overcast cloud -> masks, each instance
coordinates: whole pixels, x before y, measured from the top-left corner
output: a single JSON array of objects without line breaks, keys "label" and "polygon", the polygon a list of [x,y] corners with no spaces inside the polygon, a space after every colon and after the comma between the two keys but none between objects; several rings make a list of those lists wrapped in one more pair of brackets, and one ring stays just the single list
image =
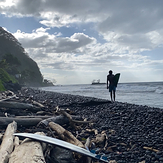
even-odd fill
[{"label": "overcast cloud", "polygon": [[[26,28],[21,25],[17,25],[17,30],[15,31],[9,30],[9,25],[4,23],[1,25],[14,35],[19,41],[28,53],[30,57],[37,62],[44,76],[52,80],[55,78],[58,84],[65,84],[68,80],[69,84],[78,83],[90,83],[94,79],[99,78],[103,81],[105,81],[108,70],[112,69],[115,73],[120,72],[122,73],[121,82],[146,81],[163,81],[163,75],[160,73],[163,68],[163,56],[161,55],[163,39],[163,1],[145,0],[138,0],[134,1],[128,0],[88,0],[19,0],[0,0],[0,11],[7,21],[9,19],[14,19],[15,22],[20,19],[31,18],[41,26],[34,28],[31,32],[27,32],[28,27],[33,25],[34,22],[26,22]],[[75,77],[75,75],[79,76],[79,75],[83,76],[84,81],[80,78]],[[64,77],[68,75],[70,78],[65,81]]]}]

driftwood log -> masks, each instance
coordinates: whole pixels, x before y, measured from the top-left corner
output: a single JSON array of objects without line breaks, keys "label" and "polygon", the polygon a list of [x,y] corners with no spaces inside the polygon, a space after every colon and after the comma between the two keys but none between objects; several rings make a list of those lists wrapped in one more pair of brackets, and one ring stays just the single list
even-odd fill
[{"label": "driftwood log", "polygon": [[52,130],[54,130],[59,137],[63,140],[78,146],[84,148],[84,144],[83,146],[82,142],[79,141],[72,133],[68,131],[58,124],[53,122],[50,122],[49,125],[50,126]]},{"label": "driftwood log", "polygon": [[51,122],[52,122],[56,123],[60,125],[68,124],[69,123],[69,119],[66,117],[62,115],[58,115],[60,116],[54,116],[43,120],[39,122],[38,126],[41,125],[49,126],[47,125]]},{"label": "driftwood log", "polygon": [[31,104],[19,102],[11,101],[1,101],[0,103],[0,107],[8,108],[13,109],[20,109],[21,110],[26,109],[30,111],[36,111],[34,112],[39,111],[40,111],[42,107],[38,107]]},{"label": "driftwood log", "polygon": [[14,144],[14,137],[13,135],[17,129],[17,123],[15,122],[13,122],[9,124],[7,128],[3,137],[3,140],[0,147],[0,162],[3,163],[8,163],[9,155],[12,153]]},{"label": "driftwood log", "polygon": [[44,120],[45,119],[51,118],[53,116],[41,116],[37,115],[39,116],[15,116],[14,118],[22,119],[23,118],[40,118]]},{"label": "driftwood log", "polygon": [[3,127],[8,125],[8,124],[13,122],[13,121],[17,122],[17,125],[20,126],[32,126],[36,125],[41,121],[44,119],[40,118],[20,118],[6,117],[0,117],[0,127]]},{"label": "driftwood log", "polygon": [[1,99],[0,102],[5,102],[3,101],[9,100],[16,97],[16,95],[3,99]]},{"label": "driftwood log", "polygon": [[79,124],[86,124],[93,123],[93,121],[84,121],[74,120],[72,115],[69,114],[64,110],[57,107],[57,112],[61,113],[63,115],[69,119],[70,125]]},{"label": "driftwood log", "polygon": [[13,108],[17,108],[26,109],[30,109],[34,107],[32,104],[23,103],[19,102],[15,102],[9,101],[11,102],[7,101],[1,101],[0,103],[0,107]]},{"label": "driftwood log", "polygon": [[[9,160],[9,163],[46,163],[44,157],[43,153],[43,149],[41,143],[37,141],[29,139],[30,138],[26,138],[20,145],[15,146],[15,150],[13,151]],[[40,132],[39,133],[35,133],[38,134],[45,135],[44,133]]]},{"label": "driftwood log", "polygon": [[37,106],[41,108],[45,108],[46,107],[42,104],[33,100],[32,99],[32,103]]},{"label": "driftwood log", "polygon": [[62,115],[58,115],[60,116],[52,116],[54,117],[46,116],[23,116],[7,117],[0,117],[0,127],[3,127],[8,125],[8,124],[13,122],[13,121],[17,122],[17,125],[20,126],[24,126],[28,127],[29,126],[33,126],[38,125],[38,126],[42,124],[46,126],[48,126],[49,122],[53,122],[57,123],[61,125],[67,124],[69,123],[69,119],[66,117]]}]

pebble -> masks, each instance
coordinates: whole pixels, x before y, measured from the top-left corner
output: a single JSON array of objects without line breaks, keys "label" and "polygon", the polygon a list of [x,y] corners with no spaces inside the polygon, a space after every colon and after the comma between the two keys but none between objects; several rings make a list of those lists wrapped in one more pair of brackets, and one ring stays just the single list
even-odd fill
[{"label": "pebble", "polygon": [[[79,115],[90,120],[94,120],[95,122],[93,128],[97,129],[99,133],[105,130],[108,137],[108,144],[113,145],[117,145],[109,155],[110,158],[118,163],[137,163],[146,160],[146,163],[158,163],[163,162],[163,132],[162,128],[163,120],[163,109],[157,108],[151,108],[151,107],[132,104],[118,102],[112,103],[108,100],[99,99],[90,97],[78,96],[53,92],[39,91],[41,90],[27,88],[23,88],[20,97],[23,96],[27,98],[30,97],[31,99],[41,103],[47,107],[54,109],[57,105],[61,108],[65,109],[69,108],[75,115]],[[142,147],[151,147],[151,150],[147,150]],[[152,149],[158,150],[160,152],[155,153]],[[127,144],[125,145],[119,145],[121,144]]]}]

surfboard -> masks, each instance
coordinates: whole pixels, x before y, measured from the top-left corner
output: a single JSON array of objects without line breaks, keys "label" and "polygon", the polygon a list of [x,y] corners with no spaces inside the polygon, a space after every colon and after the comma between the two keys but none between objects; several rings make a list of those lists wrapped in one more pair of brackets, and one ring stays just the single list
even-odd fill
[{"label": "surfboard", "polygon": [[115,86],[117,87],[118,82],[120,77],[120,73],[116,73],[118,74],[115,74],[114,79]]},{"label": "surfboard", "polygon": [[102,155],[97,155],[99,154],[92,153],[88,150],[85,149],[72,144],[59,139],[54,138],[46,136],[36,134],[28,133],[15,133],[12,135],[23,137],[29,138],[40,141],[51,144],[59,146],[63,148],[65,148],[75,152],[78,152],[79,153],[95,159],[108,163],[107,157]]}]

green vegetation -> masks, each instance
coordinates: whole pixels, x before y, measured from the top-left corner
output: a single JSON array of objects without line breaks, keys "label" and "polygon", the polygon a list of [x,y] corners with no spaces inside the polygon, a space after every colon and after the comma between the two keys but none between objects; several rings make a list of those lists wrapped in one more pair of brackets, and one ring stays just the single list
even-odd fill
[{"label": "green vegetation", "polygon": [[[29,85],[34,83],[38,83],[36,76],[35,71],[32,71],[32,69],[27,69],[21,70],[20,65],[21,67],[21,62],[19,61],[17,57],[16,57],[11,54],[6,54],[2,56],[2,60],[0,62],[0,67],[2,72],[2,69],[7,72],[3,73],[5,72],[3,72],[0,77],[1,77],[1,80],[3,77],[3,82],[8,82],[9,77],[10,79],[14,84],[14,82],[19,82],[17,83],[24,85]],[[17,81],[15,79],[15,77],[17,78]],[[16,77],[16,76],[20,76],[18,77]],[[5,74],[8,73],[7,75]],[[40,84],[41,86],[41,81]]]},{"label": "green vegetation", "polygon": [[13,76],[8,74],[4,69],[0,68],[0,91],[4,91],[5,89],[3,85],[3,83],[5,83],[11,81],[14,83],[17,83],[18,82]]},{"label": "green vegetation", "polygon": [[1,79],[0,82],[0,92],[3,91],[5,91],[5,89],[3,85]]},{"label": "green vegetation", "polygon": [[13,83],[19,83],[20,85],[33,86],[53,86],[53,84],[50,80],[44,79],[43,80],[43,76],[38,73],[40,72],[35,70],[37,70],[37,64],[34,62],[29,62],[29,65],[34,68],[31,68],[27,67],[24,69],[22,69],[22,65],[19,59],[11,54],[6,54],[2,56],[0,62],[0,82],[1,80],[0,87],[0,91],[4,91],[5,89],[4,84],[8,83],[10,81]]},{"label": "green vegetation", "polygon": [[17,70],[16,67],[16,65],[19,65],[19,62],[17,58],[12,56],[11,54],[7,54],[5,55],[4,55],[2,60],[0,62],[0,91],[4,91],[5,89],[5,88],[3,84],[8,82],[11,81],[13,82],[11,83],[17,83],[19,82],[15,79],[14,75]]},{"label": "green vegetation", "polygon": [[1,67],[5,69],[8,73],[12,75],[19,74],[20,73],[18,69],[17,69],[21,64],[17,57],[16,57],[11,54],[7,54],[3,55],[1,63],[2,63]]},{"label": "green vegetation", "polygon": [[0,78],[2,82],[2,83],[12,81],[14,83],[18,82],[17,81],[14,77],[8,74],[4,69],[0,68]]},{"label": "green vegetation", "polygon": [[[38,72],[34,69],[37,69],[37,64],[34,62],[29,62],[29,65],[35,68],[31,69],[28,67],[27,67],[24,69],[22,69],[22,65],[19,59],[11,54],[6,54],[2,56],[2,60],[0,60],[0,75],[1,85],[2,85],[7,82],[12,81],[12,83],[18,83],[22,85],[33,86],[51,86],[54,84],[50,81],[45,79],[43,81],[43,76],[38,73],[35,72]],[[1,88],[0,90],[4,90],[4,88]]]},{"label": "green vegetation", "polygon": [[15,57],[11,54],[5,54],[3,57],[4,61],[5,59],[7,63],[13,66],[14,65],[18,66],[21,65],[21,64],[17,57]]}]

